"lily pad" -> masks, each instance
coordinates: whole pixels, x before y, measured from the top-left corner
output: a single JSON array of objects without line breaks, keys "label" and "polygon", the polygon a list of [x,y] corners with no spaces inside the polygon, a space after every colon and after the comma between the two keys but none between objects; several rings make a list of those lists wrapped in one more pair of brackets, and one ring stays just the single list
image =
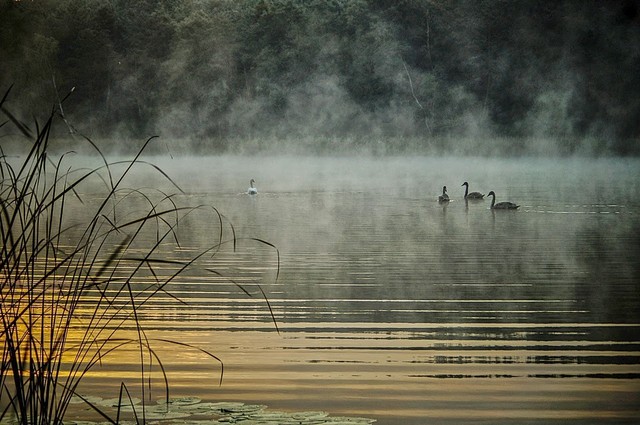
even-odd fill
[{"label": "lily pad", "polygon": [[138,405],[142,400],[133,398],[131,402],[128,398],[124,399],[114,398],[110,398],[108,399],[102,399],[94,404],[106,407],[130,407],[133,405]]},{"label": "lily pad", "polygon": [[327,424],[336,425],[343,425],[364,424],[370,424],[376,422],[376,420],[368,418],[356,417],[332,417],[327,420]]},{"label": "lily pad", "polygon": [[86,400],[87,401],[93,404],[98,405],[102,402],[103,398],[94,396],[83,396],[85,400],[77,396],[72,396],[70,403],[75,404],[79,404],[86,403]]},{"label": "lily pad", "polygon": [[291,415],[293,419],[304,420],[323,420],[329,416],[330,415],[326,412],[318,411],[310,411],[306,412],[295,412],[291,414]]},{"label": "lily pad", "polygon": [[176,406],[193,405],[201,402],[201,399],[198,397],[182,397],[178,398],[172,398],[167,401],[166,399],[161,399],[157,401],[157,404]]}]

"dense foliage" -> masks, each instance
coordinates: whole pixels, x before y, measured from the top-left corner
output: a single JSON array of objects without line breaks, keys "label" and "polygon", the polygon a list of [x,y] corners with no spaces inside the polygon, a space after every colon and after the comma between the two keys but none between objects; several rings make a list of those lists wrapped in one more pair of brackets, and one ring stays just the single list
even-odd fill
[{"label": "dense foliage", "polygon": [[[159,2],[148,0],[0,0],[0,88],[14,84],[15,98],[30,99],[23,105],[11,105],[29,111],[51,104],[57,93],[77,88],[65,112],[97,134],[142,138],[151,133],[182,142],[185,148],[211,152],[238,148],[235,144],[262,143],[284,139],[302,149],[334,149],[342,144],[366,145],[389,139],[411,141],[413,149],[437,146],[448,149],[455,139],[507,138],[512,153],[527,150],[521,145],[552,138],[557,153],[574,153],[589,140],[592,152],[640,153],[640,3],[635,0],[609,2],[590,0],[527,1],[489,0],[167,0]],[[402,144],[387,150],[407,148]]]}]

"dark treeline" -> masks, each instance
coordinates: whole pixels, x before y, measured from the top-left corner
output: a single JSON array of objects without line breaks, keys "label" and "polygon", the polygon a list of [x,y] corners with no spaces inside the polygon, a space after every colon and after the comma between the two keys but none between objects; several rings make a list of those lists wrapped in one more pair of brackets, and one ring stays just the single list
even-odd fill
[{"label": "dark treeline", "polygon": [[[214,152],[238,149],[238,145],[257,149],[284,139],[287,146],[306,151],[321,151],[362,146],[372,148],[382,143],[386,152],[414,149],[490,154],[499,147],[505,153],[547,152],[554,154],[588,153],[640,154],[640,2],[583,0],[533,1],[493,0],[139,0],[0,0],[0,88],[4,91],[14,84],[8,104],[25,120],[48,112],[58,97],[76,88],[63,107],[68,120],[93,135],[126,139],[158,134],[189,151]],[[485,147],[481,140],[495,141]]]}]

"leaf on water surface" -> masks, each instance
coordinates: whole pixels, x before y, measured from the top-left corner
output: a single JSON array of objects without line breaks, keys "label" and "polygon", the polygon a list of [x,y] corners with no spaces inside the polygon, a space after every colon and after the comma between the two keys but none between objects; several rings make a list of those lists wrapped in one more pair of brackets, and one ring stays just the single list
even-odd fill
[{"label": "leaf on water surface", "polygon": [[267,406],[261,405],[243,405],[235,408],[229,409],[225,409],[226,413],[227,412],[246,414],[251,414],[263,411],[266,407]]},{"label": "leaf on water surface", "polygon": [[375,420],[366,418],[354,417],[326,417],[321,423],[324,425],[368,425],[377,421]]},{"label": "leaf on water surface", "polygon": [[260,410],[265,408],[265,406],[259,405],[247,405],[243,403],[235,402],[216,402],[214,403],[202,403],[202,405],[211,410],[220,412],[229,413],[242,413],[255,411]]},{"label": "leaf on water surface", "polygon": [[251,423],[268,423],[289,424],[300,424],[301,420],[293,418],[291,413],[276,411],[263,411],[248,415],[248,418],[243,421],[238,423],[248,424]]},{"label": "leaf on water surface", "polygon": [[195,397],[188,397],[172,398],[168,400],[168,402],[164,399],[159,399],[157,402],[158,405],[162,405],[164,406],[169,405],[170,407],[177,406],[191,405],[196,404],[201,402],[201,398],[193,396]]},{"label": "leaf on water surface", "polygon": [[326,422],[327,424],[336,425],[343,425],[364,424],[371,424],[377,421],[376,420],[367,418],[355,417],[329,417]]},{"label": "leaf on water surface", "polygon": [[85,400],[75,395],[71,398],[70,404],[85,404],[87,401],[91,403],[96,405],[101,403],[103,399],[101,397],[91,396],[83,396]]},{"label": "leaf on water surface", "polygon": [[323,420],[329,416],[330,415],[326,412],[318,411],[311,411],[307,412],[296,412],[292,413],[291,417],[295,419],[318,420]]},{"label": "leaf on water surface", "polygon": [[[98,397],[94,397],[95,401],[92,401],[89,397],[85,397],[86,399],[94,404],[105,407],[112,407],[131,408],[132,404],[128,398],[126,399],[114,398],[102,399]],[[133,404],[134,405],[140,404],[141,400],[136,398],[132,398]]]}]

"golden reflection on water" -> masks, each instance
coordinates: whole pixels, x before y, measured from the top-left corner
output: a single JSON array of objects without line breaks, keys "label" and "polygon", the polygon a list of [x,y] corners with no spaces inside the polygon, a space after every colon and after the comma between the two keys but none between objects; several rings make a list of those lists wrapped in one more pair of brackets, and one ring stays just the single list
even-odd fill
[{"label": "golden reflection on water", "polygon": [[[174,394],[196,395],[213,400],[240,400],[265,403],[271,407],[294,410],[327,410],[335,414],[375,417],[382,423],[396,423],[397,418],[403,418],[403,423],[420,423],[425,416],[435,420],[547,419],[554,420],[609,418],[627,418],[637,413],[637,380],[608,378],[597,379],[587,378],[589,374],[637,373],[637,365],[542,364],[528,363],[526,359],[547,351],[512,347],[503,352],[489,348],[478,351],[467,341],[447,341],[446,357],[457,361],[438,360],[443,352],[436,343],[409,340],[398,334],[394,340],[368,338],[358,331],[351,333],[319,332],[305,333],[303,325],[279,334],[259,326],[260,330],[224,331],[154,331],[149,333],[150,338],[176,339],[213,352],[225,362],[225,374],[222,386],[218,386],[218,365],[193,350],[177,349],[167,344],[160,352]],[[90,379],[136,379],[135,373],[122,373],[121,368],[134,370],[139,355],[133,350],[126,355],[118,354],[116,371],[95,370]],[[481,362],[465,361],[469,356],[487,359]],[[222,328],[233,328],[238,323],[219,323]],[[579,350],[574,353],[563,351],[563,355],[583,355],[584,351]],[[602,352],[598,354],[615,356],[620,353]],[[361,324],[354,329],[364,329],[366,324]]]}]

